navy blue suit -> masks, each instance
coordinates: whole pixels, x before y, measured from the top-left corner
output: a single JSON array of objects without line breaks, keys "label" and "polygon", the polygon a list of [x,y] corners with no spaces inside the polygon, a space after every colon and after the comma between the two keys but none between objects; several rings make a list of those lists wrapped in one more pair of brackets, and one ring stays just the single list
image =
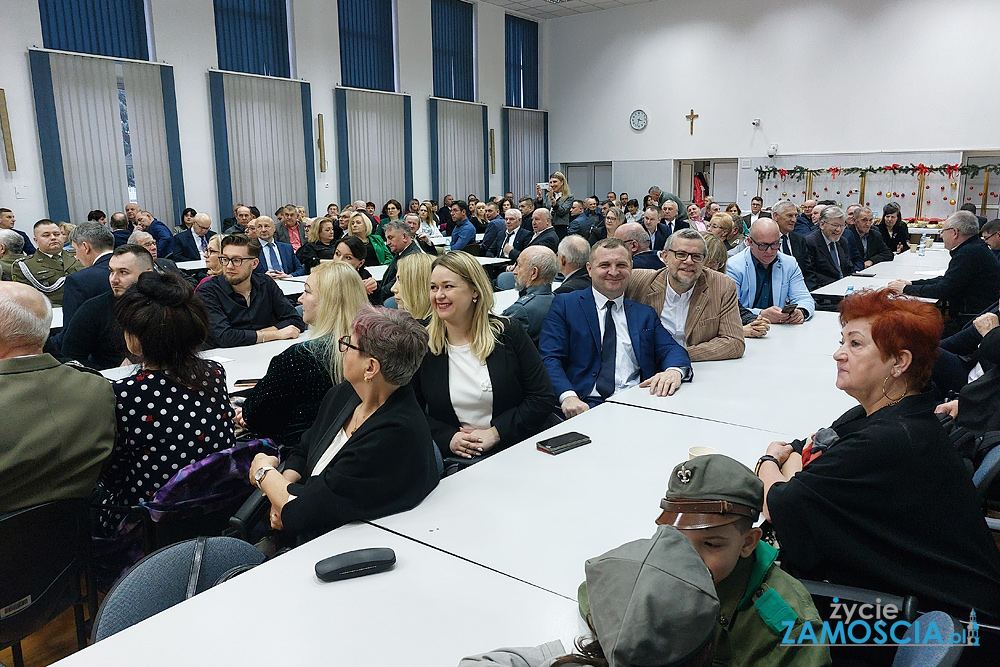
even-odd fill
[{"label": "navy blue suit", "polygon": [[133,232],[133,230],[129,229],[122,229],[120,230],[111,230],[115,240],[114,243],[114,247],[116,248],[129,242],[128,240]]},{"label": "navy blue suit", "polygon": [[[581,289],[576,291],[555,296],[542,327],[539,343],[540,352],[557,397],[572,389],[582,401],[589,396],[595,387],[601,365],[601,335],[593,289]],[[676,343],[660,322],[659,316],[651,307],[624,299],[624,306],[631,342],[640,370],[640,380],[643,381],[670,367],[682,368],[686,377],[691,378],[691,362],[686,350]]]},{"label": "navy blue suit", "polygon": [[650,250],[637,253],[632,256],[633,264],[633,268],[652,269],[659,269],[664,268],[664,264],[657,255],[656,253]]},{"label": "navy blue suit", "polygon": [[480,247],[485,250],[492,248],[496,241],[497,236],[503,238],[506,234],[506,229],[504,219],[499,216],[488,221]]},{"label": "navy blue suit", "polygon": [[24,232],[20,230],[14,229],[14,231],[21,236],[24,242],[24,246],[22,250],[27,256],[30,256],[36,252],[36,249],[32,242],[32,239]]},{"label": "navy blue suit", "polygon": [[[527,230],[522,227],[518,227],[513,237],[511,242],[513,250],[521,251],[525,248],[533,236],[533,232]],[[487,247],[486,255],[490,257],[501,257],[504,243],[507,233],[505,227],[496,237],[492,246]]]},{"label": "navy blue suit", "polygon": [[655,251],[664,250],[666,241],[673,232],[682,229],[691,227],[688,222],[679,220],[675,218],[672,230],[670,225],[664,221],[659,222],[653,236],[651,249]]},{"label": "navy blue suit", "polygon": [[173,234],[165,224],[158,220],[154,219],[147,230],[154,238],[157,244],[157,255],[161,258],[169,258],[173,250]]},{"label": "navy blue suit", "polygon": [[[173,261],[196,261],[202,259],[203,254],[199,242],[196,242],[190,230],[186,230],[173,236]],[[209,231],[205,236],[206,241],[216,234],[214,231]]]},{"label": "navy blue suit", "polygon": [[[297,257],[291,244],[275,241],[281,266],[283,272],[291,276],[300,276],[305,275],[306,270]],[[264,274],[268,271],[266,255],[268,251],[261,243],[262,249],[257,268],[253,270],[257,273]]]},{"label": "navy blue suit", "polygon": [[67,276],[63,290],[63,317],[64,327],[69,325],[76,310],[86,301],[91,298],[111,291],[109,279],[110,272],[109,262],[112,255],[110,252],[97,259],[93,265],[76,272]]}]

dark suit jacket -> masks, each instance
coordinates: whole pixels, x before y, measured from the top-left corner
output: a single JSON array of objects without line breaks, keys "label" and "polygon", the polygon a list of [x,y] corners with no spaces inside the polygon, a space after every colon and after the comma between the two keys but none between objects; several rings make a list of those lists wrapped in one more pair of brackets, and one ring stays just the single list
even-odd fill
[{"label": "dark suit jacket", "polygon": [[157,256],[163,258],[169,258],[173,250],[173,234],[165,224],[158,220],[154,219],[147,230],[154,238],[157,244]]},{"label": "dark suit jacket", "polygon": [[[570,390],[574,390],[579,398],[585,399],[594,389],[601,366],[601,337],[595,298],[592,289],[584,289],[567,294],[557,295],[553,301],[541,332],[539,348],[557,397]],[[691,362],[685,349],[677,344],[660,323],[659,316],[651,307],[625,299],[624,306],[632,344],[640,370],[640,379],[644,380],[672,366],[686,369],[685,376],[690,378]]]},{"label": "dark suit jacket", "polygon": [[900,245],[904,251],[908,249],[909,237],[907,222],[896,223],[891,233],[883,223],[873,226],[873,231],[876,230],[881,234],[886,246],[894,253],[899,252]]},{"label": "dark suit jacket", "polygon": [[480,242],[481,248],[487,249],[491,249],[496,242],[497,236],[502,239],[506,234],[504,219],[498,216],[492,220],[488,221],[483,238]]},{"label": "dark suit jacket", "polygon": [[[554,253],[558,253],[559,238],[554,228],[550,227],[528,241],[524,247],[535,245],[543,245],[550,248]],[[523,249],[514,249],[510,254],[510,259],[516,261],[520,253]]]},{"label": "dark suit jacket", "polygon": [[113,316],[115,297],[109,288],[107,292],[89,299],[78,308],[72,320],[67,322],[61,336],[61,351],[63,356],[97,370],[102,370],[119,366],[125,357],[127,350],[123,333]]},{"label": "dark suit jacket", "polygon": [[[196,261],[202,259],[202,250],[199,244],[198,245],[189,230],[185,230],[174,235],[173,242],[173,253],[172,258],[175,262],[182,261]],[[215,231],[209,231],[205,236],[206,240],[211,238],[215,235]]]},{"label": "dark suit jacket", "polygon": [[[944,351],[949,352],[964,358],[967,362],[965,366],[966,375],[974,366],[977,361],[982,363],[984,371],[988,371],[993,368],[994,362],[987,358],[981,358],[980,347],[984,338],[970,320],[960,331],[942,340],[940,346]],[[989,313],[998,314],[998,303],[994,302],[992,306],[983,311],[980,315]]]},{"label": "dark suit jacket", "polygon": [[288,457],[287,467],[300,473],[303,481],[288,486],[288,493],[297,497],[283,507],[281,515],[284,530],[291,534],[326,532],[352,521],[371,520],[411,509],[419,504],[437,485],[439,477],[429,428],[411,387],[400,387],[350,436],[347,442],[321,474],[311,477],[313,469],[336,435],[351,420],[354,409],[362,402],[349,382],[344,382],[329,391],[321,404],[315,421]]},{"label": "dark suit jacket", "polygon": [[650,269],[660,269],[665,267],[663,263],[654,251],[649,250],[647,251],[639,252],[632,256],[633,264],[633,268]]},{"label": "dark suit jacket", "polygon": [[588,289],[592,287],[592,280],[585,266],[572,273],[570,277],[562,282],[558,289],[554,290],[554,294],[563,294],[582,289]]},{"label": "dark suit jacket", "polygon": [[862,250],[863,258],[866,261],[871,260],[873,264],[888,261],[892,261],[894,254],[886,245],[882,235],[874,229],[870,229],[866,236],[867,242],[867,250],[865,250],[864,244],[860,235],[854,227],[850,227],[848,231],[845,235],[849,234],[856,242],[857,247]]},{"label": "dark suit jacket", "polygon": [[114,244],[115,248],[116,248],[127,243],[130,237],[134,230],[128,229],[123,229],[119,230],[111,230],[115,240]]},{"label": "dark suit jacket", "polygon": [[64,326],[68,325],[77,309],[87,300],[102,293],[111,292],[109,279],[110,271],[108,266],[111,256],[110,252],[101,257],[91,266],[83,269],[67,276],[63,290],[63,316]]},{"label": "dark suit jacket", "polygon": [[804,236],[807,236],[814,231],[817,227],[813,225],[810,219],[800,214],[796,219],[794,231]]},{"label": "dark suit jacket", "polygon": [[32,242],[32,237],[28,235],[24,232],[15,228],[14,231],[22,237],[24,244],[22,251],[26,256],[30,256],[36,252],[36,249]]},{"label": "dark suit jacket", "polygon": [[652,250],[657,251],[664,249],[666,241],[673,232],[682,229],[691,227],[689,223],[675,218],[673,225],[673,230],[664,220],[658,223],[652,242]]},{"label": "dark suit jacket", "polygon": [[805,243],[805,237],[795,231],[791,231],[788,235],[792,256],[796,259],[803,274],[803,278],[807,284],[815,280],[813,272],[811,259]]},{"label": "dark suit jacket", "polygon": [[[804,270],[803,275],[806,280],[808,289],[811,291],[840,279],[841,277],[826,244],[826,239],[821,230],[818,229],[805,238],[806,249],[812,278],[811,284]],[[855,270],[850,255],[850,251],[846,240],[842,237],[836,243],[839,259],[843,276],[851,275]]]},{"label": "dark suit jacket", "polygon": [[241,295],[237,294],[222,276],[215,276],[201,286],[198,293],[208,312],[211,333],[205,347],[234,347],[255,344],[257,339],[256,331],[273,325],[279,329],[292,324],[304,332],[306,327],[301,317],[273,280],[264,274],[252,273],[251,278],[251,299],[249,307]]},{"label": "dark suit jacket", "polygon": [[945,300],[949,301],[949,311],[952,317],[962,324],[997,302],[1000,291],[1000,264],[985,242],[974,235],[952,250],[949,264],[944,276],[915,281],[903,289],[904,294]]},{"label": "dark suit jacket", "polygon": [[[293,276],[301,276],[307,273],[306,269],[298,259],[292,246],[290,243],[278,241],[276,239],[275,243],[283,272]],[[268,271],[267,262],[265,257],[266,249],[262,248],[258,265],[254,270],[255,273],[264,274]]]},{"label": "dark suit jacket", "polygon": [[[493,417],[491,424],[499,432],[500,442],[488,453],[493,453],[535,435],[546,427],[555,407],[555,400],[546,370],[534,345],[518,321],[503,317],[504,331],[498,336],[494,350],[486,362],[493,389]],[[460,424],[451,403],[449,384],[449,364],[447,352],[437,355],[427,352],[412,383],[419,399],[427,408],[427,420],[435,442],[445,457],[452,456],[449,445]]]},{"label": "dark suit jacket", "polygon": [[[517,251],[518,253],[526,247],[534,233],[519,226],[512,238],[512,252]],[[486,248],[486,255],[490,257],[501,257],[504,242],[507,236],[506,227],[496,237],[492,246]]]}]

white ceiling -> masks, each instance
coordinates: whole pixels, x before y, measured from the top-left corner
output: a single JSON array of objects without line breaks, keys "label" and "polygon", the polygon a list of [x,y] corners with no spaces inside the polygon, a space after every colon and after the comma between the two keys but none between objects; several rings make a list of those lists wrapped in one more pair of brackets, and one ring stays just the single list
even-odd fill
[{"label": "white ceiling", "polygon": [[644,4],[655,0],[565,0],[555,3],[544,0],[482,0],[489,3],[503,8],[512,13],[536,19],[549,19],[632,5]]}]

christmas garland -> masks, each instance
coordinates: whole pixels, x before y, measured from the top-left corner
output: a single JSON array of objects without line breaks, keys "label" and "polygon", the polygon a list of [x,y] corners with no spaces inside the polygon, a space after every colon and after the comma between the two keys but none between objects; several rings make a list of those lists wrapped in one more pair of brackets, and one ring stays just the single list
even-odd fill
[{"label": "christmas garland", "polygon": [[789,175],[800,182],[808,175],[830,174],[835,180],[838,175],[860,175],[888,173],[897,174],[909,174],[926,175],[930,173],[936,173],[946,175],[950,179],[959,174],[974,178],[978,176],[981,171],[986,170],[994,172],[1000,172],[1000,164],[978,165],[973,164],[963,165],[955,164],[951,165],[927,166],[921,163],[907,165],[893,164],[878,167],[874,166],[862,167],[832,167],[820,169],[810,169],[797,165],[789,169],[782,169],[772,166],[768,167],[758,166],[756,170],[759,181],[778,176],[784,181]]}]

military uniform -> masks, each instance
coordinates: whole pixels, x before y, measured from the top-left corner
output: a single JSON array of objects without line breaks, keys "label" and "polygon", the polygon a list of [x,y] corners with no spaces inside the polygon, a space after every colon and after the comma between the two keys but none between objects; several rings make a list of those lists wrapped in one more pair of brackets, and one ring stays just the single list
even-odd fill
[{"label": "military uniform", "polygon": [[[714,665],[721,667],[804,665],[810,667],[832,665],[829,647],[781,645],[786,634],[793,640],[799,636],[804,623],[812,624],[816,637],[820,635],[822,621],[809,593],[801,583],[775,565],[778,550],[759,541],[751,555],[739,558],[735,568],[715,585],[720,603],[719,625],[715,639]],[[726,456],[715,454],[695,458],[680,464],[672,471],[665,496],[660,505],[663,512],[657,520],[657,524],[674,526],[683,532],[718,527],[733,523],[744,517],[756,522],[762,509],[764,496],[762,482],[745,466]],[[578,596],[582,614],[587,612],[587,591],[582,585]],[[787,622],[793,623],[791,632],[787,631]]]},{"label": "military uniform", "polygon": [[550,285],[529,286],[516,301],[504,311],[502,315],[519,320],[537,348],[539,337],[543,322],[555,297]]},{"label": "military uniform", "polygon": [[12,268],[13,281],[28,284],[46,295],[54,307],[61,306],[64,284],[66,276],[83,268],[72,253],[64,250],[58,255],[51,257],[39,250],[29,257],[14,262]]},{"label": "military uniform", "polygon": [[15,261],[26,258],[28,256],[23,253],[18,253],[7,252],[0,260],[0,273],[2,276],[0,279],[5,280],[12,280],[12,266]]}]

